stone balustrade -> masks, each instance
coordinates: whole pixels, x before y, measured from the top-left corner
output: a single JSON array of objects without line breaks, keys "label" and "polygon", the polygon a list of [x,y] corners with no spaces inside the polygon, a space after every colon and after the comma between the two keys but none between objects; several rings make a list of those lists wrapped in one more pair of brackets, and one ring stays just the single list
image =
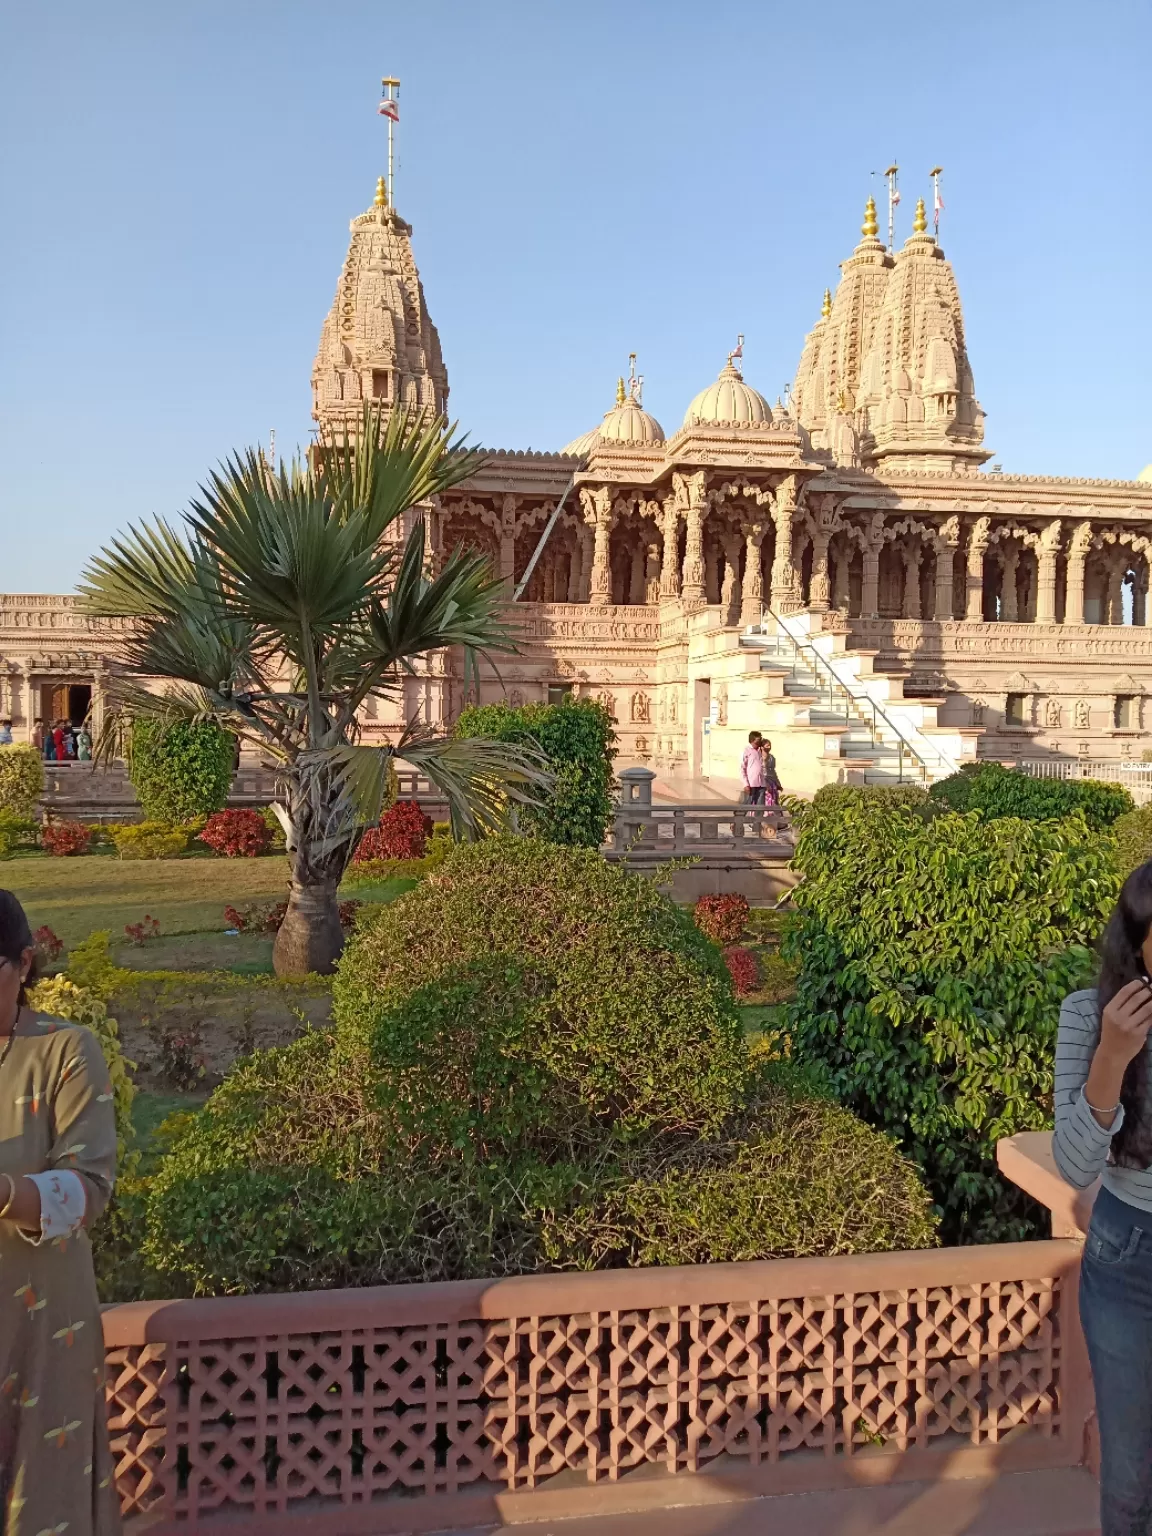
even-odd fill
[{"label": "stone balustrade", "polygon": [[1067,1239],[957,1249],[605,1272],[115,1306],[103,1313],[110,1427],[124,1514],[152,1536],[228,1531],[228,1536],[413,1532],[630,1511],[860,1485],[977,1478],[1080,1465],[1092,1398],[1075,1305],[1080,1245]]}]

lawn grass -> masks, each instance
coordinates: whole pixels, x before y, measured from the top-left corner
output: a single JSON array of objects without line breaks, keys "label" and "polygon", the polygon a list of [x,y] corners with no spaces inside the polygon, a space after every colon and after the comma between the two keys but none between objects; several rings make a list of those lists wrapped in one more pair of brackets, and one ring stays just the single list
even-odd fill
[{"label": "lawn grass", "polygon": [[143,1177],[154,1172],[162,1154],[162,1145],[156,1134],[161,1124],[172,1114],[191,1111],[205,1103],[205,1095],[196,1096],[183,1094],[157,1093],[141,1089],[134,1097],[131,1114],[134,1148],[141,1153],[139,1172]]},{"label": "lawn grass", "polygon": [[25,908],[33,928],[48,924],[68,946],[104,928],[118,940],[127,924],[139,922],[147,913],[158,920],[162,933],[222,931],[224,905],[286,898],[289,865],[282,852],[250,859],[186,858],[170,860],[122,860],[99,855],[13,859],[0,868],[0,883],[13,890]]}]

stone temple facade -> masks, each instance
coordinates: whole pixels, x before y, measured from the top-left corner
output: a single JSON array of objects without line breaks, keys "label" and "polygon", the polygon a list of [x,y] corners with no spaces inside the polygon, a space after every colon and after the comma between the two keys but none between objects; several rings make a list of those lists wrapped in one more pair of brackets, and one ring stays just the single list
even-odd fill
[{"label": "stone temple facade", "polygon": [[[771,403],[744,379],[734,353],[668,433],[644,407],[637,382],[621,383],[602,421],[556,453],[493,451],[473,480],[423,509],[435,560],[459,545],[486,551],[513,594],[559,501],[564,505],[518,603],[522,646],[483,687],[484,699],[556,700],[567,694],[604,699],[618,720],[621,766],[647,766],[667,785],[734,795],[740,750],[753,726],[770,735],[788,789],[890,777],[898,756],[931,777],[973,757],[1054,762],[1139,758],[1152,743],[1152,467],[1136,480],[1080,480],[1007,475],[990,466],[954,272],[918,209],[912,236],[896,251],[882,244],[870,199],[861,236],[803,346],[789,401]],[[312,371],[313,412],[319,426],[338,430],[360,417],[364,400],[447,410],[448,375],[414,260],[410,227],[390,206],[382,184],[372,207],[351,222],[351,242]],[[83,620],[68,597],[0,596],[0,709],[24,738],[34,716],[100,709],[108,638]],[[466,701],[460,657],[434,656],[390,715],[363,720],[366,741],[394,735],[412,715],[448,725]]]}]

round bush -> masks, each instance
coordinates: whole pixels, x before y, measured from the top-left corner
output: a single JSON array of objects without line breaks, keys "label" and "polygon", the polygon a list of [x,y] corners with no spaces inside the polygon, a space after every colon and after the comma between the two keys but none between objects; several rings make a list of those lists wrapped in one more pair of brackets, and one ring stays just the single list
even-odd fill
[{"label": "round bush", "polygon": [[746,898],[737,894],[703,895],[695,904],[693,915],[695,925],[711,939],[722,946],[737,943],[743,935],[748,922],[750,907]]},{"label": "round bush", "polygon": [[0,810],[7,810],[22,818],[33,817],[44,787],[44,770],[42,755],[31,745],[12,744],[0,746]]},{"label": "round bush", "polygon": [[41,830],[41,845],[47,853],[53,856],[73,856],[87,853],[91,847],[92,836],[89,826],[83,822],[66,819],[45,823]]},{"label": "round bush", "polygon": [[147,822],[183,823],[223,808],[232,782],[235,737],[212,722],[170,722],[143,718],[133,721],[126,754],[130,778]]},{"label": "round bush", "polygon": [[417,860],[423,858],[428,838],[432,834],[433,823],[415,801],[398,800],[382,814],[376,827],[369,828],[363,835],[354,855],[353,863],[388,859]]},{"label": "round bush", "polygon": [[1080,812],[1091,829],[1099,831],[1108,828],[1116,819],[1135,808],[1130,793],[1123,786],[1090,780],[1038,779],[993,762],[966,765],[961,771],[932,785],[929,797],[956,812],[978,811],[987,820],[1012,817],[1028,820],[1059,820]]},{"label": "round bush", "polygon": [[252,809],[241,808],[214,812],[209,816],[203,830],[198,834],[199,840],[224,857],[256,857],[266,852],[272,836],[262,813]]},{"label": "round bush", "polygon": [[462,963],[498,956],[514,958],[550,983],[551,993],[535,1007],[538,1059],[557,1076],[570,1079],[587,1124],[611,1122],[611,1134],[625,1140],[656,1122],[704,1129],[724,1118],[740,1088],[744,1066],[742,1031],[723,959],[683,911],[643,878],[610,865],[597,852],[511,837],[460,846],[412,892],[364,916],[343,957],[334,984],[334,1018],[339,1026],[370,1037],[402,1000]]}]

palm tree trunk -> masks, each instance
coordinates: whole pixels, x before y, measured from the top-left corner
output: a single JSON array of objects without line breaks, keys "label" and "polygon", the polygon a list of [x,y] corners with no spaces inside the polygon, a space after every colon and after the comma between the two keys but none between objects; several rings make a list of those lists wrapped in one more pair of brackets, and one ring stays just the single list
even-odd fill
[{"label": "palm tree trunk", "polygon": [[343,948],[343,933],[339,918],[336,883],[330,880],[306,885],[294,878],[291,883],[288,907],[274,942],[273,963],[275,975],[285,977],[300,977],[309,973],[328,974],[333,972]]}]

